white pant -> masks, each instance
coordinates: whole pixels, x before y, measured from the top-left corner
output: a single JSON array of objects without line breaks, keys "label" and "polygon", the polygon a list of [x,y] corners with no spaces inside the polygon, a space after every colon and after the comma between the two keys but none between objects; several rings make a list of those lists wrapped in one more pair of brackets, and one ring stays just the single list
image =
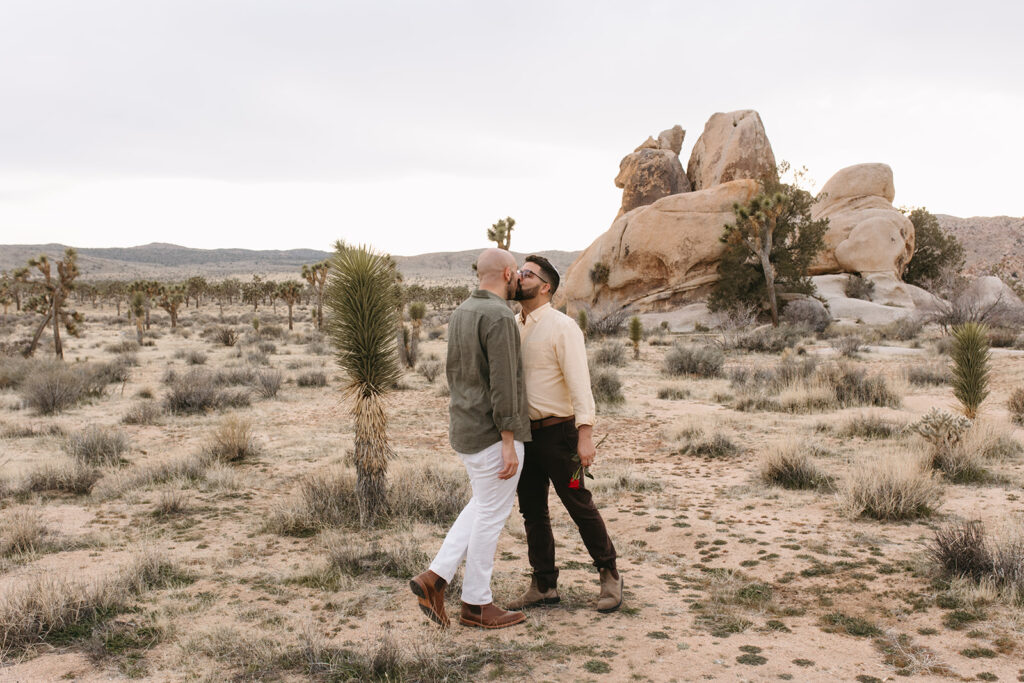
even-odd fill
[{"label": "white pant", "polygon": [[514,476],[506,480],[499,479],[497,475],[503,468],[501,441],[475,454],[458,454],[463,461],[470,479],[473,495],[451,528],[431,565],[430,569],[447,581],[451,581],[464,558],[466,562],[462,594],[463,602],[474,605],[484,605],[492,602],[490,584],[498,538],[512,508],[522,467],[525,446],[519,441],[513,442],[520,463]]}]

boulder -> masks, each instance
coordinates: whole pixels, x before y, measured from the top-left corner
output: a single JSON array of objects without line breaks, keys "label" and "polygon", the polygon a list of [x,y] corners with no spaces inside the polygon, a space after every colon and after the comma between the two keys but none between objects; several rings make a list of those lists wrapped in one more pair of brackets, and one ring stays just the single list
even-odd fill
[{"label": "boulder", "polygon": [[686,131],[677,125],[672,128],[661,132],[656,140],[650,137],[620,162],[620,169],[615,181],[615,186],[623,189],[622,205],[618,214],[621,215],[638,207],[648,205],[661,198],[673,194],[690,191],[690,183],[678,157]]},{"label": "boulder", "polygon": [[812,219],[828,218],[829,228],[825,235],[825,248],[811,265],[810,272],[814,275],[832,273],[890,274],[894,279],[900,279],[914,252],[914,228],[910,220],[893,207],[892,201],[895,195],[892,169],[886,164],[870,163],[847,167],[836,173],[822,188],[821,197],[811,209]]},{"label": "boulder", "polygon": [[691,153],[686,172],[694,190],[706,189],[737,179],[750,179],[777,178],[776,161],[762,122],[758,113],[753,110],[742,110],[726,113],[716,113],[707,122]]},{"label": "boulder", "polygon": [[555,306],[566,305],[572,315],[581,308],[597,311],[610,311],[629,307],[639,311],[668,311],[706,298],[712,284],[718,279],[717,268],[724,246],[720,240],[724,225],[734,219],[733,203],[747,203],[760,190],[757,181],[745,179],[730,182],[705,190],[667,196],[650,205],[636,208],[617,218],[609,229],[585,250],[569,268],[555,297]]},{"label": "boulder", "polygon": [[980,311],[991,309],[997,315],[1011,315],[1018,317],[1024,313],[1024,304],[1014,291],[999,278],[994,276],[984,276],[978,278],[969,284],[960,296],[960,300],[968,303],[972,307]]},{"label": "boulder", "polygon": [[870,300],[848,298],[845,293],[845,286],[851,276],[847,274],[817,275],[811,278],[818,296],[826,302],[834,319],[850,322],[859,321],[870,324],[885,324],[903,318],[924,316],[939,310],[942,301],[925,290],[898,280],[887,274],[879,274],[864,276],[876,285]]}]

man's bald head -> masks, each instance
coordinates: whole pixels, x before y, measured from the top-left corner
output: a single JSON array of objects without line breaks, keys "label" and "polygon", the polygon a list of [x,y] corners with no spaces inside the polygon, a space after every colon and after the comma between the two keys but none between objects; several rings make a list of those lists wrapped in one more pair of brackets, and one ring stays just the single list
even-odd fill
[{"label": "man's bald head", "polygon": [[506,299],[512,299],[518,284],[517,264],[511,253],[503,249],[490,248],[483,251],[477,259],[477,274],[480,284],[480,288],[490,291]]},{"label": "man's bald head", "polygon": [[507,250],[496,248],[490,248],[483,251],[479,256],[477,262],[477,276],[482,279],[486,277],[497,276],[502,276],[505,268],[516,269],[516,262],[513,256]]}]

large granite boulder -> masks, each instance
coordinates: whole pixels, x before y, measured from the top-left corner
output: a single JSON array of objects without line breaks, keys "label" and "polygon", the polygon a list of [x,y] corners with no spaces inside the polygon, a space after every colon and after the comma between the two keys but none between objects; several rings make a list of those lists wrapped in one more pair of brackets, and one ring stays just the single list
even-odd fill
[{"label": "large granite boulder", "polygon": [[668,195],[690,191],[690,184],[679,160],[679,154],[685,134],[681,126],[677,125],[672,128],[661,132],[656,140],[650,137],[620,162],[620,169],[615,181],[615,186],[623,189],[622,205],[618,214],[621,215],[638,207],[650,204]]},{"label": "large granite boulder", "polygon": [[844,273],[888,273],[899,280],[914,252],[914,228],[910,220],[892,206],[895,194],[892,169],[886,164],[870,163],[847,167],[836,173],[822,188],[822,198],[811,208],[812,219],[828,218],[829,228],[825,236],[825,248],[810,267],[811,274]]},{"label": "large granite boulder", "polygon": [[724,225],[734,219],[733,204],[749,202],[760,188],[756,181],[743,178],[705,190],[667,196],[650,205],[637,208],[617,218],[609,229],[587,248],[569,268],[555,297],[555,306],[566,305],[571,314],[583,307],[599,313],[630,307],[639,311],[665,311],[706,298],[712,284],[718,279],[717,268],[724,246],[720,240]]},{"label": "large granite boulder", "polygon": [[706,189],[737,179],[777,179],[776,161],[762,122],[758,113],[753,110],[741,110],[727,113],[716,113],[707,122],[703,132],[694,145],[688,164],[686,173],[694,190]]}]

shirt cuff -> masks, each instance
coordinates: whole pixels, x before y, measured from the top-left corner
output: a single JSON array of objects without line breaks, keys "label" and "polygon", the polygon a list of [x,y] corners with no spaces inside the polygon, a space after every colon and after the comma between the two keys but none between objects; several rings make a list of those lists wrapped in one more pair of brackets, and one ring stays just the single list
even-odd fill
[{"label": "shirt cuff", "polygon": [[576,427],[584,425],[588,425],[592,426],[595,421],[595,415],[576,415],[575,422]]},{"label": "shirt cuff", "polygon": [[515,416],[510,416],[508,417],[504,417],[496,421],[495,424],[499,431],[510,431],[515,432],[517,427],[519,426],[519,418]]}]

